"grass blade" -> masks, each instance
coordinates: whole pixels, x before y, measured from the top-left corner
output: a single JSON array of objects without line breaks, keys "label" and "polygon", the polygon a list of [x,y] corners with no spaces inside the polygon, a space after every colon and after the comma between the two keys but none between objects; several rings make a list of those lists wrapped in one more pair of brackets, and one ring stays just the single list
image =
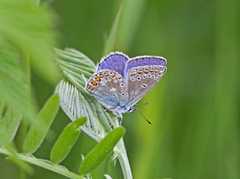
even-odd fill
[{"label": "grass blade", "polygon": [[126,0],[122,0],[124,1],[121,1],[124,7],[122,12],[121,19],[119,23],[119,26],[116,40],[117,42],[115,46],[118,48],[116,49],[121,49],[121,51],[125,51],[130,50],[134,41],[135,37],[138,33],[137,32],[140,24],[142,20],[142,17],[144,13],[144,11],[147,6],[147,0],[130,0],[132,1]]},{"label": "grass blade", "polygon": [[115,19],[111,28],[111,30],[108,36],[104,46],[103,55],[104,56],[108,54],[112,51],[113,51],[113,49],[115,42],[117,32],[119,21],[120,16],[122,8],[122,5],[120,5],[117,12]]}]

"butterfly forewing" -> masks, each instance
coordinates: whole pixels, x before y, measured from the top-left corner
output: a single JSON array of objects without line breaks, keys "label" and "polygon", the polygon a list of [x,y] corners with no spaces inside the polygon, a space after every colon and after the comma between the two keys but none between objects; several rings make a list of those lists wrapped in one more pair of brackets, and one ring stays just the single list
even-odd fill
[{"label": "butterfly forewing", "polygon": [[127,102],[128,97],[127,88],[124,80],[122,76],[116,72],[109,70],[100,70],[91,77],[88,82],[86,86],[86,91],[88,92],[107,108],[111,109],[124,104]]},{"label": "butterfly forewing", "polygon": [[166,67],[161,65],[143,65],[145,66],[138,65],[137,67],[133,67],[127,70],[127,82],[128,90],[127,88],[129,98],[128,101],[128,105],[131,106],[135,104],[153,88],[160,80],[166,72]]}]

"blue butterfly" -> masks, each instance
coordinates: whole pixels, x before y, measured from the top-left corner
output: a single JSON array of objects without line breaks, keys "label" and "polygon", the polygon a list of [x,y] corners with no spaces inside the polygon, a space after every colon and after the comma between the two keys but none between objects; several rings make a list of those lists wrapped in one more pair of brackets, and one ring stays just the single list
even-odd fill
[{"label": "blue butterfly", "polygon": [[120,52],[112,52],[107,56],[102,58],[100,62],[97,66],[96,71],[86,84],[85,88],[88,93],[94,97],[104,106],[111,111],[116,115],[122,119],[122,113],[132,112],[136,109],[133,106],[155,86],[160,80],[166,72],[166,66],[165,68],[167,62],[165,58],[157,56],[139,56],[132,58],[130,58],[126,55]]}]

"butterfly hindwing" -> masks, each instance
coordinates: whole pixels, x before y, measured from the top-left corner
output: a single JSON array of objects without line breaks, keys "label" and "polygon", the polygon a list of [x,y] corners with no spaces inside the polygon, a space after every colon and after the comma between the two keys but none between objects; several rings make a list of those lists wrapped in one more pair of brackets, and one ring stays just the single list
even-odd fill
[{"label": "butterfly hindwing", "polygon": [[[129,98],[128,101],[128,106],[131,106],[135,104],[144,96],[158,83],[165,73],[167,68],[164,65],[166,64],[166,60],[164,58],[160,57],[138,57],[130,61],[132,64],[137,64],[136,66],[132,65],[131,69],[128,66],[127,77],[127,84],[128,90],[127,88]],[[140,63],[138,60],[141,59]],[[154,62],[155,63],[150,63],[150,62]],[[149,60],[152,59],[151,61]]]},{"label": "butterfly hindwing", "polygon": [[115,72],[111,70],[101,70],[97,72],[96,72],[89,80],[86,86],[86,91],[90,93],[93,96],[101,103],[105,106],[105,107],[110,109],[126,103],[128,98],[127,88],[124,80],[122,76],[116,72]]}]

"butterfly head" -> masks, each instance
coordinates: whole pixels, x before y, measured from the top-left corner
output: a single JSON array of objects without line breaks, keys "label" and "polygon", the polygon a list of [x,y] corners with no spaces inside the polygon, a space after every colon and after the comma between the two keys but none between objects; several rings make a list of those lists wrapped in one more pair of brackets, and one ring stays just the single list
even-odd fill
[{"label": "butterfly head", "polygon": [[127,113],[131,113],[135,111],[137,109],[132,106],[128,109]]}]

